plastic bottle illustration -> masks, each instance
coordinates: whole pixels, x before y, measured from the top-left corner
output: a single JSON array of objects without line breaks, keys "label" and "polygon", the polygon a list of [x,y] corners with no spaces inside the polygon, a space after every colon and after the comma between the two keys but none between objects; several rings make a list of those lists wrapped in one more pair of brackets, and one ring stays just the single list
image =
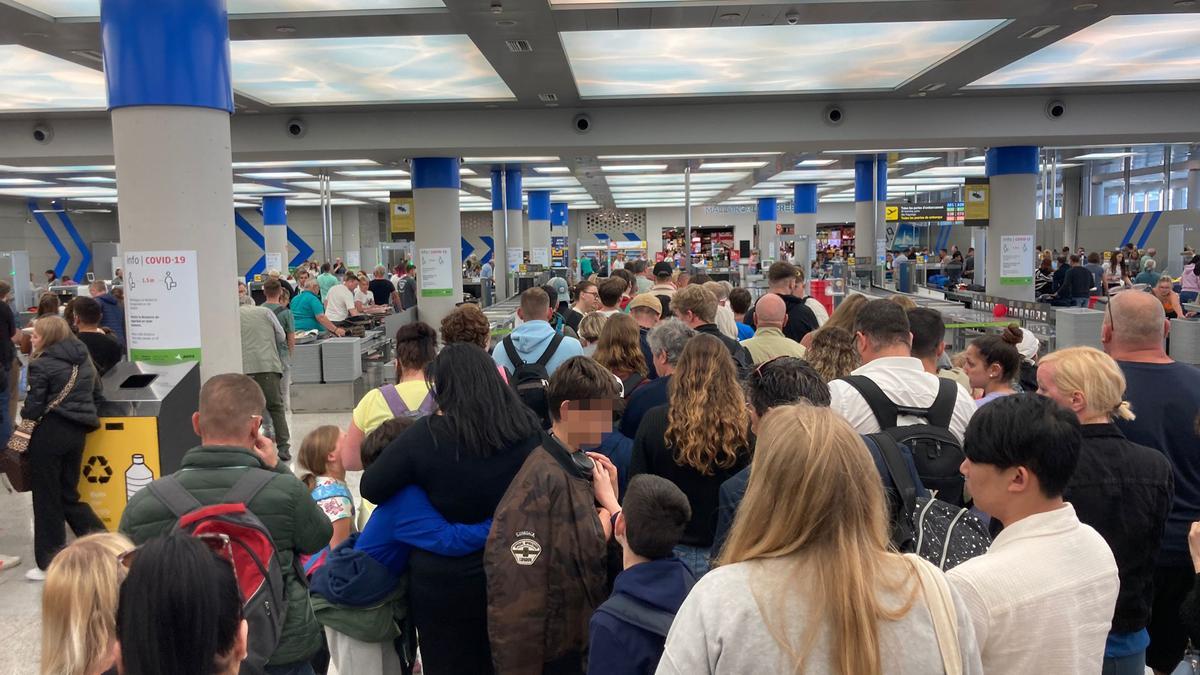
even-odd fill
[{"label": "plastic bottle illustration", "polygon": [[129,468],[125,471],[125,479],[127,502],[137,492],[154,480],[154,476],[152,471],[145,463],[143,454],[134,454],[132,457],[133,462]]}]

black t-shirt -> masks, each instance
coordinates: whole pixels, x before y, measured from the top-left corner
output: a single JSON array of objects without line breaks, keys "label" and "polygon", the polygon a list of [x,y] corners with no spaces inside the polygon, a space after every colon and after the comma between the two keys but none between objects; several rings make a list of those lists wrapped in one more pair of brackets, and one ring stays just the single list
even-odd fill
[{"label": "black t-shirt", "polygon": [[564,315],[564,323],[578,333],[579,325],[584,315],[572,307]]},{"label": "black t-shirt", "polygon": [[15,317],[7,302],[0,302],[0,369],[5,370],[10,368],[15,356],[15,352],[12,337],[16,333]]},{"label": "black t-shirt", "polygon": [[115,339],[104,333],[85,332],[81,331],[78,336],[87,348],[98,371],[99,375],[103,376],[122,359],[123,353],[122,347]]},{"label": "black t-shirt", "polygon": [[368,289],[373,296],[376,305],[387,305],[390,301],[391,294],[396,290],[391,281],[387,279],[376,278],[371,280],[368,285]]}]

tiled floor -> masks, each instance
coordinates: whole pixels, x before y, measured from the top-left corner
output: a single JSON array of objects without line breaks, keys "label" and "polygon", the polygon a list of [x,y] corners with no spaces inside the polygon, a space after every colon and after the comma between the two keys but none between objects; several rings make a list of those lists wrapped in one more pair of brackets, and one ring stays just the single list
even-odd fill
[{"label": "tiled floor", "polygon": [[[41,584],[27,581],[23,577],[25,571],[33,564],[31,495],[27,494],[9,494],[0,489],[0,513],[4,514],[0,521],[0,553],[22,556],[21,566],[0,573],[0,675],[34,675],[38,674],[41,643]],[[335,424],[344,427],[349,424],[350,413],[293,414],[291,431],[294,442],[293,454],[298,450],[301,440],[308,431],[320,425]],[[357,493],[359,475],[353,474],[347,478],[351,488]]]}]

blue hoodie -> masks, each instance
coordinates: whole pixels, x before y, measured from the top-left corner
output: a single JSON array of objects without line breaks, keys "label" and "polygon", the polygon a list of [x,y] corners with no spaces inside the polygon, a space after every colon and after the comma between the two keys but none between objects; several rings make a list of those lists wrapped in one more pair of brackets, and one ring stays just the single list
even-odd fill
[{"label": "blue hoodie", "polygon": [[122,346],[126,345],[125,335],[124,312],[117,298],[107,293],[93,298],[100,304],[102,313],[100,326],[112,330],[116,335]]},{"label": "blue hoodie", "polygon": [[[541,357],[556,333],[553,327],[546,321],[535,320],[521,324],[510,335],[521,359],[527,363],[533,363]],[[551,374],[566,360],[583,354],[582,346],[577,339],[565,336],[547,365],[547,373]],[[492,353],[494,362],[512,372],[516,370],[510,359],[502,342],[495,346]]]},{"label": "blue hoodie", "polygon": [[[665,638],[627,623],[604,611],[602,604],[591,617],[588,672],[612,675],[654,673],[664,649]],[[695,583],[695,578],[684,562],[677,558],[672,557],[637,564],[620,573],[614,583],[613,594],[625,594],[655,608],[675,614]]]}]

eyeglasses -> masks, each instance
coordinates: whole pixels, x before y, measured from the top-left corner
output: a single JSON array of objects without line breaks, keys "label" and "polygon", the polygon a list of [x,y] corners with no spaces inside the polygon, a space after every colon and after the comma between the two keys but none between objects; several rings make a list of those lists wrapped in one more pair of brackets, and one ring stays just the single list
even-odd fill
[{"label": "eyeglasses", "polygon": [[[228,535],[221,533],[198,533],[190,536],[206,545],[213,554],[229,563],[241,595],[242,591],[238,578],[237,567],[233,552],[232,540]],[[117,556],[118,563],[127,570],[131,569],[142,547],[138,546]]]}]

